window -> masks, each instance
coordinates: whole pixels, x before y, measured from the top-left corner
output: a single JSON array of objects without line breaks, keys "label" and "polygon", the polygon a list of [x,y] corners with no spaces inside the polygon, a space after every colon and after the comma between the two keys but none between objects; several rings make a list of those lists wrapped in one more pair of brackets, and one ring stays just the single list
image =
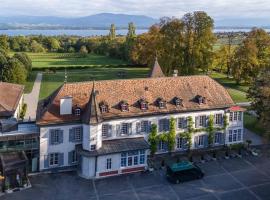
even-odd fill
[{"label": "window", "polygon": [[129,131],[129,124],[127,123],[122,123],[121,126],[121,135],[128,135]]},{"label": "window", "polygon": [[128,104],[127,103],[122,101],[120,104],[121,111],[124,112],[128,111],[129,109]]},{"label": "window", "polygon": [[76,108],[75,110],[75,114],[76,116],[80,116],[81,114],[81,109],[80,108]]},{"label": "window", "polygon": [[51,142],[49,143],[54,144],[58,144],[62,142],[62,131],[58,129],[53,129],[55,130],[51,130],[50,135]]},{"label": "window", "polygon": [[199,116],[199,126],[202,127],[206,127],[206,117],[204,114],[203,116]]},{"label": "window", "polygon": [[229,121],[232,122],[233,120],[233,112],[230,112]]},{"label": "window", "polygon": [[241,141],[242,139],[242,130],[240,129],[236,130],[238,131],[237,138],[238,141]]},{"label": "window", "polygon": [[107,113],[108,111],[108,106],[104,105],[101,105],[100,107],[101,113]]},{"label": "window", "polygon": [[49,154],[49,164],[50,166],[54,166],[59,164],[59,154],[57,153],[53,153]]},{"label": "window", "polygon": [[175,105],[177,106],[181,106],[182,104],[182,99],[176,97],[174,100]]},{"label": "window", "polygon": [[215,133],[214,142],[216,144],[220,144],[221,142],[222,133]]},{"label": "window", "polygon": [[139,165],[145,164],[145,150],[138,150],[140,151],[135,150],[137,151],[132,151],[121,153],[121,167],[131,166],[135,166],[141,164]]},{"label": "window", "polygon": [[108,170],[112,168],[112,159],[111,158],[107,158],[106,163],[106,169]]},{"label": "window", "polygon": [[237,111],[236,113],[235,111],[233,115],[233,120],[236,121],[237,121],[238,115]]},{"label": "window", "polygon": [[102,137],[107,138],[105,137],[109,137],[109,124],[103,124],[102,127]]},{"label": "window", "polygon": [[204,136],[202,135],[200,136],[198,136],[198,146],[203,146],[204,144]]},{"label": "window", "polygon": [[222,114],[216,114],[215,117],[215,124],[217,125],[221,125],[222,123],[222,118],[223,118]]},{"label": "window", "polygon": [[96,150],[96,145],[91,145],[90,147],[91,151]]},{"label": "window", "polygon": [[161,100],[162,101],[159,101],[158,105],[159,103],[159,108],[161,109],[165,108],[165,102]]},{"label": "window", "polygon": [[165,150],[165,142],[163,141],[159,141],[158,146],[158,150],[162,151]]},{"label": "window", "polygon": [[150,121],[142,121],[141,124],[141,132],[145,133],[149,133],[150,131]]},{"label": "window", "polygon": [[182,118],[178,118],[178,124],[177,125],[178,129],[183,129],[187,128],[187,118],[181,117]]},{"label": "window", "polygon": [[127,153],[122,153],[121,156],[121,167],[126,167],[126,166],[127,162],[126,164],[127,160]]},{"label": "window", "polygon": [[229,142],[232,142],[232,137],[233,133],[232,130],[229,130]]},{"label": "window", "polygon": [[242,112],[238,112],[238,120],[241,121],[242,121]]},{"label": "window", "polygon": [[143,110],[147,110],[148,107],[146,102],[141,102],[141,109]]},{"label": "window", "polygon": [[187,142],[188,142],[186,138],[180,137],[178,137],[177,140],[177,149],[186,149],[187,147]]},{"label": "window", "polygon": [[241,141],[242,139],[242,129],[236,129],[234,130],[229,130],[229,142],[234,142]]},{"label": "window", "polygon": [[75,130],[75,141],[81,141],[82,139],[82,128],[80,127],[76,127]]},{"label": "window", "polygon": [[161,132],[166,131],[164,132],[169,131],[169,119],[160,119],[159,122],[158,127],[159,125],[159,132]]},{"label": "window", "polygon": [[71,156],[71,161],[72,163],[76,163],[78,160],[77,156],[76,151],[72,151]]}]

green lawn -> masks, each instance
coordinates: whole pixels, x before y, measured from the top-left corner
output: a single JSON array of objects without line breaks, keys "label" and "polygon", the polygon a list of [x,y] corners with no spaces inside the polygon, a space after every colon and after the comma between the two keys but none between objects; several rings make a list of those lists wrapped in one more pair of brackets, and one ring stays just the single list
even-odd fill
[{"label": "green lawn", "polygon": [[226,78],[228,77],[224,74],[213,72],[210,76],[222,85],[227,88],[228,91],[232,98],[235,102],[236,103],[244,102],[248,102],[249,101],[246,96],[247,95],[246,91],[247,93],[249,86],[247,85],[237,85],[233,78]]},{"label": "green lawn", "polygon": [[257,118],[253,116],[246,113],[244,115],[244,127],[257,134],[261,136],[263,136],[265,133],[266,132],[262,127],[259,122]]},{"label": "green lawn", "polygon": [[96,66],[103,66],[108,65],[113,66],[129,64],[123,60],[111,58],[106,56],[91,54],[89,54],[85,57],[81,57],[80,54],[76,53],[27,53],[30,57],[32,60],[33,68],[48,68],[61,67],[65,68],[79,66],[85,66],[89,67]]},{"label": "green lawn", "polygon": [[[125,72],[126,74],[127,75],[123,78],[142,78],[146,77],[150,69],[146,68],[127,67],[125,68],[117,68],[97,67],[90,67],[92,68],[77,70],[67,70],[68,78],[68,82],[77,82],[95,80],[104,80],[119,79],[118,72]],[[46,73],[43,74],[43,80],[41,85],[40,98],[41,100],[49,95],[64,82],[64,77],[65,73],[64,70],[59,70],[54,74],[54,73],[50,74]]]}]

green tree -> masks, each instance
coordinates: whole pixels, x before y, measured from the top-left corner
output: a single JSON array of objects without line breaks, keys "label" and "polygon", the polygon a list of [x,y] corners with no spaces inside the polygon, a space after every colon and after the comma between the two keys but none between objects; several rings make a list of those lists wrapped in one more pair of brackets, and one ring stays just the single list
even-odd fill
[{"label": "green tree", "polygon": [[190,116],[186,119],[188,120],[187,129],[187,133],[186,137],[188,142],[188,149],[190,150],[192,146],[192,135],[194,131],[194,124],[193,120],[191,116]]},{"label": "green tree", "polygon": [[30,46],[30,51],[36,53],[40,53],[45,52],[45,48],[41,45],[43,44],[38,43],[36,40],[32,40]]},{"label": "green tree", "polygon": [[153,124],[152,123],[151,130],[151,131],[148,138],[148,141],[150,145],[150,152],[152,156],[156,153],[157,149],[157,142],[158,144],[157,135],[157,125]]},{"label": "green tree", "polygon": [[114,24],[111,24],[109,36],[109,39],[112,41],[116,39],[116,29]]},{"label": "green tree", "polygon": [[17,53],[15,54],[14,54],[13,58],[15,58],[21,62],[29,73],[32,69],[32,61],[30,57],[25,53]]},{"label": "green tree", "polygon": [[168,137],[167,135],[168,139],[167,138],[168,145],[168,149],[170,152],[174,150],[175,149],[176,135],[175,119],[174,118],[170,118],[170,123]]},{"label": "green tree", "polygon": [[5,66],[3,72],[3,81],[8,82],[20,84],[24,84],[26,80],[27,74],[27,72],[25,68],[21,62],[15,58],[10,58],[12,59],[9,59],[7,64]]},{"label": "green tree", "polygon": [[2,81],[2,76],[4,68],[4,67],[7,63],[7,59],[5,55],[3,55],[0,51],[0,81]]},{"label": "green tree", "polygon": [[270,66],[262,71],[261,72],[256,78],[248,91],[248,96],[251,100],[252,102],[251,109],[256,111],[257,114],[261,124],[262,124],[267,132],[267,139],[270,139],[270,80]]},{"label": "green tree", "polygon": [[127,38],[130,39],[137,37],[136,36],[136,28],[133,22],[132,22],[128,24],[128,29]]},{"label": "green tree", "polygon": [[9,50],[9,46],[8,37],[7,35],[0,35],[0,49],[4,49],[2,50],[7,51]]}]

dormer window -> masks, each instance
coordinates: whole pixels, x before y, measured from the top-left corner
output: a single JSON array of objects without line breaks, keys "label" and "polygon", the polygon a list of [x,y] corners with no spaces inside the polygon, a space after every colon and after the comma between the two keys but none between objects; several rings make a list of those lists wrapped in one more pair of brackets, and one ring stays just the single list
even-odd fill
[{"label": "dormer window", "polygon": [[99,104],[101,113],[107,113],[108,111],[108,104],[105,102],[103,101]]},{"label": "dormer window", "polygon": [[127,102],[126,101],[122,101],[121,103],[120,101],[120,108],[122,112],[130,111],[129,110],[129,106]]},{"label": "dormer window", "polygon": [[74,112],[76,116],[80,116],[81,114],[81,109],[77,107],[75,110],[75,112]]},{"label": "dormer window", "polygon": [[147,110],[148,108],[148,103],[145,99],[141,99],[139,102],[140,109],[143,110]]},{"label": "dormer window", "polygon": [[206,103],[206,98],[200,95],[197,95],[196,97],[196,101],[200,104],[202,104]]},{"label": "dormer window", "polygon": [[164,99],[160,98],[158,98],[157,101],[157,105],[158,105],[160,109],[162,109],[166,107],[166,101]]},{"label": "dormer window", "polygon": [[177,97],[175,97],[174,100],[174,104],[177,106],[182,106],[182,104],[183,100]]}]

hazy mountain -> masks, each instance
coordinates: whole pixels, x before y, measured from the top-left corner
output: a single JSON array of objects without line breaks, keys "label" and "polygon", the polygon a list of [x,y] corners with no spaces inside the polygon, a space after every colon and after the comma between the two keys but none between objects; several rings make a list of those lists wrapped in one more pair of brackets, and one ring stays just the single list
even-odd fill
[{"label": "hazy mountain", "polygon": [[72,18],[57,17],[45,16],[20,16],[4,17],[0,17],[0,24],[6,24],[19,27],[34,26],[61,26],[91,28],[108,28],[113,22],[118,28],[127,27],[129,22],[133,22],[138,27],[148,27],[159,21],[153,18],[141,15],[132,15],[120,14],[103,13],[84,17]]},{"label": "hazy mountain", "polygon": [[269,27],[270,25],[270,20],[266,18],[228,18],[226,19],[216,19],[215,22],[215,26],[218,27]]}]

